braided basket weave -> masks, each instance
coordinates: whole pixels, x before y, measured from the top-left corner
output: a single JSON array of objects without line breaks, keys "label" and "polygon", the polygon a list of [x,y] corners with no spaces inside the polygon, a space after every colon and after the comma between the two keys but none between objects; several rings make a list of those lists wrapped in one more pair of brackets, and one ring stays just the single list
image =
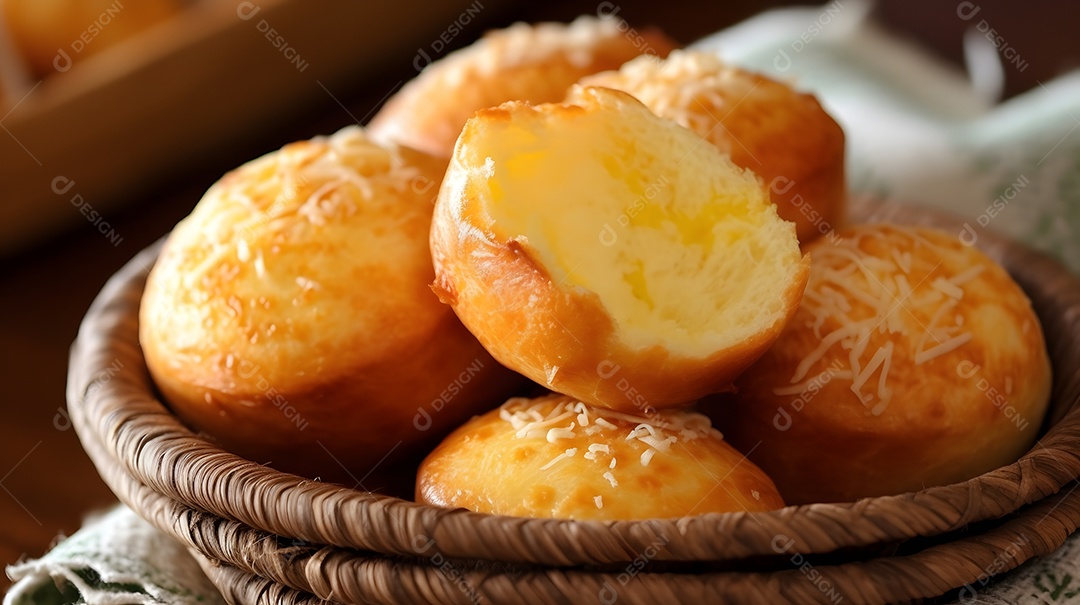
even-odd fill
[{"label": "braided basket weave", "polygon": [[[1031,298],[1044,327],[1055,374],[1051,408],[1039,443],[1017,462],[962,483],[852,503],[808,505],[761,513],[704,514],[683,519],[608,522],[513,518],[442,509],[304,479],[265,467],[224,451],[187,429],[156,396],[138,345],[138,307],[146,275],[160,247],[143,251],[110,281],[89,310],[72,351],[68,390],[69,411],[86,450],[116,495],[154,525],[186,545],[231,603],[544,603],[599,602],[882,603],[934,597],[964,586],[970,591],[985,583],[986,577],[1058,548],[1080,522],[1080,493],[1073,494],[1080,463],[1080,281],[1054,261],[1030,249],[976,228],[977,245],[1007,268]],[[959,233],[964,223],[917,206],[854,202],[853,220],[929,225]]]}]

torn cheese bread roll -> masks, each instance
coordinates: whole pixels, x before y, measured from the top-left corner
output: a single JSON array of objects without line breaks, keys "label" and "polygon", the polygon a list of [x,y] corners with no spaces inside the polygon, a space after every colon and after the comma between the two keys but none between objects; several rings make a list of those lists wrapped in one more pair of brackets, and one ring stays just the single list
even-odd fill
[{"label": "torn cheese bread roll", "polygon": [[390,461],[407,454],[418,443],[436,440],[470,416],[503,402],[520,380],[497,363],[428,288],[434,273],[427,245],[432,204],[445,163],[415,151],[374,144],[355,126],[326,137],[292,144],[228,173],[206,193],[191,215],[177,225],[149,277],[140,312],[140,338],[150,372],[171,407],[185,421],[236,453],[284,470],[354,485],[385,458]]},{"label": "torn cheese bread roll", "polygon": [[800,242],[804,245],[833,228],[840,228],[844,220],[847,196],[844,171],[845,139],[842,129],[812,95],[798,92],[786,84],[730,65],[711,53],[676,50],[667,59],[641,58],[626,63],[621,69],[588,76],[581,81],[582,85],[615,88],[632,94],[657,114],[689,128],[731,156],[733,162],[760,175],[766,183],[781,217],[796,224]]},{"label": "torn cheese bread roll", "polygon": [[785,506],[768,477],[726,442],[705,416],[684,410],[668,411],[644,416],[591,407],[561,394],[532,399],[514,398],[495,410],[470,421],[449,436],[423,462],[418,473],[416,501],[448,508],[462,507],[477,512],[529,517],[608,520],[674,518],[713,512],[767,511]]},{"label": "torn cheese bread roll", "polygon": [[480,40],[433,63],[392,97],[372,120],[369,126],[374,136],[408,145],[440,157],[449,157],[464,124],[479,110],[513,100],[537,103],[561,101],[570,86],[586,75],[617,68],[627,61],[642,55],[665,56],[678,45],[658,30],[648,29],[638,32],[619,19],[582,17],[569,24],[553,23],[529,24],[519,23],[505,29],[489,32]]},{"label": "torn cheese bread roll", "polygon": [[1015,461],[1034,443],[1047,407],[1051,384],[1051,369],[1040,324],[1025,293],[1001,267],[977,249],[963,245],[955,235],[925,228],[863,224],[815,241],[809,248],[813,266],[802,305],[775,345],[737,381],[737,393],[713,411],[715,421],[737,446],[754,448],[750,457],[773,477],[788,503],[839,501],[893,494],[962,481]]},{"label": "torn cheese bread roll", "polygon": [[793,224],[780,219],[761,181],[690,131],[656,115],[624,92],[586,87],[567,104],[530,105],[516,102],[479,112],[462,132],[436,204],[431,243],[436,272],[435,290],[501,363],[552,389],[593,405],[628,411],[675,407],[729,387],[732,380],[770,346],[799,304],[809,265],[799,249]]}]

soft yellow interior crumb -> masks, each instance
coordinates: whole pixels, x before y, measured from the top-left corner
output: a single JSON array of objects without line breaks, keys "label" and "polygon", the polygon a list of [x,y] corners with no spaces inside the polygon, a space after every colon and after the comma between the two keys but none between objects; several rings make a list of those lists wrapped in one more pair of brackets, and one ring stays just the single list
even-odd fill
[{"label": "soft yellow interior crumb", "polygon": [[599,111],[547,114],[520,108],[511,121],[496,121],[469,147],[476,165],[485,165],[488,187],[481,194],[498,237],[524,239],[557,283],[595,292],[621,329],[623,339],[632,346],[663,345],[690,355],[703,355],[740,341],[776,320],[784,306],[776,284],[787,283],[800,255],[792,224],[780,221],[759,178],[735,166],[727,156],[692,133],[626,99],[613,98]]}]

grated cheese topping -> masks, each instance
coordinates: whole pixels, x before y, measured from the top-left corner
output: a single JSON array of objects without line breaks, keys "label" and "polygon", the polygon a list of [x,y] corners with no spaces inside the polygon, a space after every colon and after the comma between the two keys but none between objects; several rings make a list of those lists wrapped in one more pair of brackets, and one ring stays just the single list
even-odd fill
[{"label": "grated cheese topping", "polygon": [[[358,214],[365,205],[378,205],[398,198],[388,192],[405,193],[422,174],[395,146],[384,147],[369,140],[364,130],[358,127],[347,127],[331,135],[288,145],[276,152],[250,162],[236,171],[245,178],[224,179],[207,191],[207,197],[219,196],[235,207],[233,212],[224,213],[205,229],[208,233],[229,234],[228,245],[219,246],[219,254],[232,252],[241,265],[248,265],[261,280],[272,274],[271,258],[264,258],[261,251],[267,241],[275,241],[297,230],[322,227],[339,223]],[[315,282],[297,280],[297,285],[304,293],[314,288]],[[216,254],[207,257],[204,265],[215,262]],[[203,268],[192,270],[193,275],[202,274]]]},{"label": "grated cheese topping", "polygon": [[778,153],[805,159],[809,150],[819,150],[820,141],[830,126],[829,121],[821,119],[822,109],[810,96],[801,94],[789,85],[743,69],[725,61],[716,53],[690,50],[674,50],[663,60],[648,56],[638,57],[624,64],[616,71],[603,72],[586,77],[579,81],[580,86],[600,86],[628,92],[657,114],[695,132],[728,154],[745,153],[752,157],[768,138],[759,132],[763,121],[774,127],[778,124],[789,124],[800,129],[802,135],[786,142],[782,150],[771,149],[770,153]]},{"label": "grated cheese topping", "polygon": [[597,454],[600,453],[609,454],[610,450],[609,445],[593,443],[589,445],[588,452],[583,456],[587,459],[596,460]]},{"label": "grated cheese topping", "polygon": [[652,449],[647,450],[643,451],[640,457],[640,463],[644,466],[648,466],[651,460],[656,453],[656,450]]},{"label": "grated cheese topping", "polygon": [[[910,347],[905,353],[913,358],[916,365],[927,363],[970,342],[974,335],[964,329],[964,317],[954,309],[965,296],[964,286],[981,273],[986,267],[978,264],[952,276],[936,274],[941,263],[922,274],[911,274],[916,269],[912,252],[903,246],[890,246],[880,255],[866,250],[865,242],[895,237],[906,238],[916,251],[927,246],[940,258],[954,253],[931,241],[915,230],[892,227],[865,230],[814,250],[815,265],[807,285],[800,313],[809,314],[804,323],[819,340],[818,345],[797,364],[787,384],[773,388],[774,395],[799,397],[818,390],[822,384],[839,379],[851,381],[850,389],[873,415],[881,415],[894,396],[888,382],[897,346]],[[929,313],[930,318],[919,334],[909,334],[908,317],[919,318],[915,313]],[[900,334],[900,339],[888,339],[882,344],[872,338],[875,334],[884,335]],[[825,358],[833,360],[828,368],[820,368]]]},{"label": "grated cheese topping", "polygon": [[[601,434],[607,439],[628,442],[636,441],[645,446],[639,458],[641,465],[647,467],[656,454],[670,451],[672,446],[680,442],[688,442],[707,437],[723,439],[723,435],[711,425],[710,420],[704,415],[683,410],[659,412],[646,416],[590,407],[580,402],[565,398],[553,404],[551,398],[538,399],[513,398],[498,409],[499,418],[510,425],[517,439],[544,439],[549,443]],[[598,469],[602,477],[615,489],[619,484],[613,472],[617,464],[614,448],[608,443],[593,441],[585,448],[584,459],[607,465]],[[539,470],[550,470],[560,462],[578,455],[578,448],[569,448],[542,466]]]},{"label": "grated cheese topping", "polygon": [[601,427],[607,429],[616,429],[617,427],[609,421],[599,416],[596,420],[596,424]]},{"label": "grated cheese topping", "polygon": [[551,460],[542,467],[541,466],[540,470],[546,470],[554,466],[559,462],[564,459],[571,458],[575,456],[577,452],[577,448],[569,448],[562,453]]},{"label": "grated cheese topping", "polygon": [[546,439],[550,443],[554,443],[558,440],[563,439],[571,439],[576,436],[573,429],[575,428],[575,423],[571,422],[570,426],[565,428],[559,427],[552,428],[547,431]]},{"label": "grated cheese topping", "polygon": [[[588,77],[581,81],[582,85],[605,86],[630,92],[657,114],[696,132],[708,132],[714,129],[715,118],[709,112],[698,109],[702,101],[715,115],[722,115],[740,100],[752,93],[762,80],[753,74],[738,69],[724,62],[712,53],[680,51],[676,50],[663,62],[651,57],[640,57],[625,64],[616,72],[607,72]],[[730,153],[730,142],[719,136],[713,142]]]}]

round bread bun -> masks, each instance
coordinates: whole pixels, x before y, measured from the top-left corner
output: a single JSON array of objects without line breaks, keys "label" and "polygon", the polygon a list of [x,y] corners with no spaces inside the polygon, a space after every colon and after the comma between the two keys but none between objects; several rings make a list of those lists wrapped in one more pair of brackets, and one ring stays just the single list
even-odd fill
[{"label": "round bread bun", "polygon": [[605,88],[580,89],[570,104],[531,105],[513,102],[479,112],[464,128],[439,194],[431,235],[436,274],[435,290],[501,363],[556,391],[593,405],[631,412],[680,406],[724,389],[774,341],[799,303],[810,263],[800,253],[793,224],[779,218],[761,181],[685,128],[655,115],[630,95]]},{"label": "round bread bun", "polygon": [[404,455],[415,444],[434,441],[473,415],[496,406],[524,381],[496,363],[428,288],[434,276],[427,245],[432,203],[445,162],[408,149],[375,145],[355,126],[326,137],[292,144],[230,172],[210,188],[189,217],[177,224],[149,278],[140,309],[140,338],[150,373],[171,407],[182,419],[234,452],[282,470],[354,484],[383,459]]},{"label": "round bread bun", "polygon": [[535,399],[516,398],[462,426],[443,441],[421,464],[417,478],[416,501],[447,508],[465,508],[477,512],[526,517],[608,520],[675,518],[714,512],[765,511],[785,506],[770,479],[724,440],[704,415],[682,410],[660,412],[646,416],[625,414],[605,409],[592,408],[572,398],[555,394]]},{"label": "round bread bun", "polygon": [[1047,407],[1051,384],[1051,369],[1040,325],[1027,296],[1003,269],[977,249],[963,245],[957,237],[933,229],[863,224],[820,239],[808,246],[813,265],[801,307],[774,346],[736,381],[737,393],[711,411],[719,427],[738,448],[754,448],[750,457],[771,475],[788,503],[830,502],[901,493],[962,481],[1015,461],[1034,444]]},{"label": "round bread bun", "polygon": [[641,58],[626,63],[621,69],[588,76],[581,81],[582,85],[615,88],[632,94],[657,114],[692,130],[728,154],[736,165],[753,171],[764,179],[782,218],[796,223],[799,240],[804,245],[818,236],[842,225],[846,204],[844,161],[845,138],[841,128],[812,95],[797,92],[786,84],[731,66],[710,52],[674,51],[667,59]]},{"label": "round bread bun", "polygon": [[11,38],[36,75],[40,77],[56,71],[65,71],[74,63],[123,41],[135,34],[182,11],[185,4],[183,0],[141,0],[129,2],[120,2],[116,0],[3,0],[0,4]]},{"label": "round bread bun", "polygon": [[[440,157],[449,157],[465,123],[478,110],[515,100],[539,103],[561,101],[570,86],[586,75],[617,68],[630,59],[643,55],[664,56],[678,45],[656,29],[635,30],[617,18],[580,17],[570,24],[554,23],[529,24],[517,23],[506,29],[489,32],[480,40],[431,64],[390,99],[369,124],[373,136],[407,145]],[[418,62],[426,58],[418,54]]]}]

